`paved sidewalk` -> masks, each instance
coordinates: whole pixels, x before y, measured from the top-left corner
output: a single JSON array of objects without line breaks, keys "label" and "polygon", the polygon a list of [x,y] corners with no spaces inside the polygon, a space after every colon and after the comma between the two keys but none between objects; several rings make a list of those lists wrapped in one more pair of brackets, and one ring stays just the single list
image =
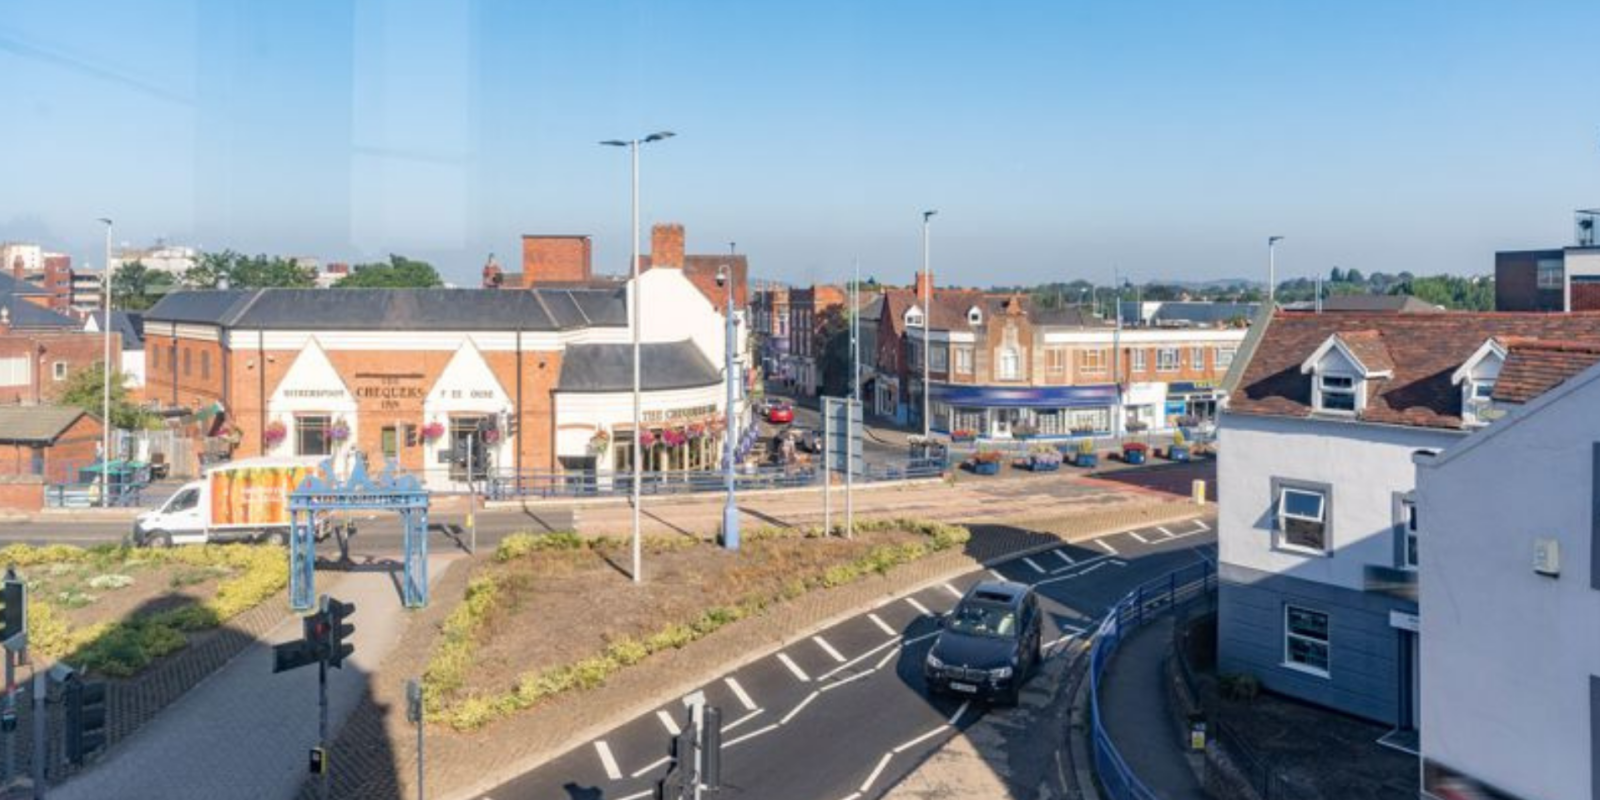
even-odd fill
[{"label": "paved sidewalk", "polygon": [[1149,623],[1123,642],[1110,664],[1106,665],[1101,685],[1100,708],[1104,726],[1133,773],[1158,796],[1166,800],[1206,800],[1207,796],[1190,766],[1169,713],[1164,661],[1170,650],[1173,622],[1171,614]]},{"label": "paved sidewalk", "polygon": [[[309,667],[280,674],[272,674],[272,644],[301,637],[300,618],[290,617],[248,647],[106,756],[106,760],[49,792],[52,800],[145,799],[248,797],[293,798],[306,777],[308,749],[315,744],[318,730],[318,669]],[[343,669],[329,670],[330,738],[335,738],[344,718],[370,695],[371,674],[394,647],[406,625],[395,579],[387,572],[319,573],[318,590],[355,604],[355,653]],[[430,584],[434,584],[459,557],[438,555],[429,559]]]}]

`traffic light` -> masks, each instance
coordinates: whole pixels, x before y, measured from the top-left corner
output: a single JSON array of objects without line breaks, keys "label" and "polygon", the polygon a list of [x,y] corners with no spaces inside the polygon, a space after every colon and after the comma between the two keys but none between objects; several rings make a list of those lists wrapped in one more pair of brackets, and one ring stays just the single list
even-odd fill
[{"label": "traffic light", "polygon": [[11,643],[27,631],[27,617],[26,613],[27,597],[26,584],[17,575],[13,569],[7,569],[3,586],[0,590],[0,603],[4,604],[0,611],[0,642]]},{"label": "traffic light", "polygon": [[106,685],[102,682],[86,682],[74,675],[67,682],[64,688],[66,711],[66,752],[69,762],[78,765],[83,764],[86,756],[105,746],[106,705]]},{"label": "traffic light", "polygon": [[418,446],[418,435],[416,425],[404,424],[404,434],[405,446],[409,448]]},{"label": "traffic light", "polygon": [[303,628],[303,639],[314,661],[326,660],[330,651],[331,637],[331,626],[327,611],[328,598],[324,594],[319,610],[302,618]]},{"label": "traffic light", "polygon": [[514,439],[518,436],[520,413],[507,413],[504,428],[504,436],[508,439]]},{"label": "traffic light", "polygon": [[347,619],[354,614],[356,608],[354,604],[340,601],[324,596],[324,610],[329,628],[329,642],[326,656],[331,667],[342,668],[342,661],[353,653],[354,645],[347,640],[354,634],[355,626]]}]

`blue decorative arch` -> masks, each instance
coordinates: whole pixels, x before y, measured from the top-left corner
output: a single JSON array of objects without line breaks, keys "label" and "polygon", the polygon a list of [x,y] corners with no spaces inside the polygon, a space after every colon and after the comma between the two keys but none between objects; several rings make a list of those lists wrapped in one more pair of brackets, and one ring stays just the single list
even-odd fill
[{"label": "blue decorative arch", "polygon": [[365,457],[358,453],[349,477],[341,482],[334,471],[331,458],[323,462],[319,471],[307,476],[289,496],[291,524],[290,559],[290,603],[293,611],[306,612],[315,609],[315,535],[319,527],[319,518],[329,512],[350,511],[394,511],[401,515],[404,526],[404,564],[403,597],[407,608],[423,608],[428,602],[427,555],[427,516],[430,495],[415,476],[397,472],[394,460],[387,461],[383,472],[374,479],[369,475]]}]

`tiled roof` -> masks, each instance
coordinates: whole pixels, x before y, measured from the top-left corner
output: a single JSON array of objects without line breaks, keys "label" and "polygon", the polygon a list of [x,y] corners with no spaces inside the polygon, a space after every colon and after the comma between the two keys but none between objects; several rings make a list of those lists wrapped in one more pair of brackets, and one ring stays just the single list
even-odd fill
[{"label": "tiled roof", "polygon": [[28,281],[20,280],[6,272],[0,272],[0,295],[39,296],[49,296],[49,292],[45,289]]},{"label": "tiled roof", "polygon": [[1375,386],[1360,417],[1364,421],[1423,427],[1460,428],[1460,388],[1452,383],[1452,373],[1489,338],[1530,338],[1548,341],[1600,341],[1600,314],[1506,313],[1453,312],[1437,314],[1320,314],[1280,313],[1274,316],[1241,374],[1238,386],[1231,394],[1229,409],[1233,412],[1292,417],[1311,416],[1311,377],[1300,373],[1300,365],[1332,335],[1370,330],[1384,347],[1393,366],[1393,377]]},{"label": "tiled roof", "polygon": [[1393,372],[1396,366],[1378,330],[1367,329],[1356,331],[1342,331],[1335,335],[1366,369],[1371,373]]},{"label": "tiled roof", "polygon": [[1600,341],[1544,341],[1523,338],[1506,341],[1507,353],[1495,384],[1493,399],[1500,402],[1525,403],[1542,394],[1600,361]]},{"label": "tiled roof", "polygon": [[625,291],[620,287],[608,289],[590,288],[540,288],[516,290],[452,289],[276,289],[174,292],[166,296],[145,314],[145,320],[199,323],[245,328],[304,330],[564,330],[595,326],[626,326]]},{"label": "tiled roof", "polygon": [[87,412],[81,409],[69,406],[0,406],[0,441],[51,444]]}]

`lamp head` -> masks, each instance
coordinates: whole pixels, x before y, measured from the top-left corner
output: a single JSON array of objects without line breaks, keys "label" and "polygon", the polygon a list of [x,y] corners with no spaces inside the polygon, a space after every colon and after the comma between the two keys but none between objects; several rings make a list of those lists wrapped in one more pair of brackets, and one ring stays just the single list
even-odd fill
[{"label": "lamp head", "polygon": [[728,268],[725,264],[718,268],[715,279],[718,288],[722,288],[728,283]]}]

